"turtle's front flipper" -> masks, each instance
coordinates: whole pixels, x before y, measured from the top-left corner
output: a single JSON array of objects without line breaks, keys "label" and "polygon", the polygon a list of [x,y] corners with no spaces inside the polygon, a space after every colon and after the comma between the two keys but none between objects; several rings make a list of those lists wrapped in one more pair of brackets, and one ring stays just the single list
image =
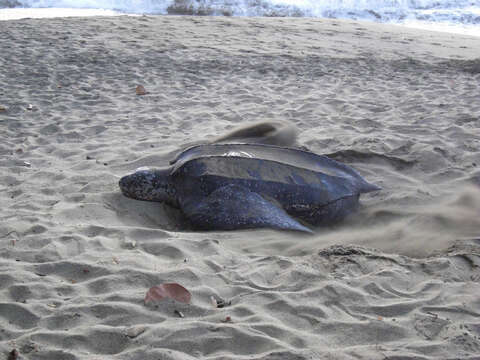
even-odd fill
[{"label": "turtle's front flipper", "polygon": [[198,201],[190,200],[182,206],[182,210],[191,223],[195,228],[209,230],[229,230],[253,228],[269,228],[302,231],[312,233],[310,229],[304,226],[289,216],[285,211],[274,204],[266,200],[258,194],[244,187],[236,185],[227,185],[216,190],[207,197]]}]

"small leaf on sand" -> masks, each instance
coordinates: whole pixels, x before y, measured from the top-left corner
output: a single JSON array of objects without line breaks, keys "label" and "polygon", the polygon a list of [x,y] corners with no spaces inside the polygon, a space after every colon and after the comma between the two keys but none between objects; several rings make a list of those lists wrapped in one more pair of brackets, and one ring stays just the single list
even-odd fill
[{"label": "small leaf on sand", "polygon": [[8,358],[6,359],[9,360],[17,360],[18,358],[19,353],[18,352],[16,349],[13,349],[9,354]]},{"label": "small leaf on sand", "polygon": [[145,95],[147,93],[144,87],[145,86],[139,85],[136,88],[136,94],[139,95]]},{"label": "small leaf on sand", "polygon": [[145,297],[145,303],[150,303],[148,302],[162,300],[166,298],[170,298],[180,302],[186,303],[186,304],[190,303],[191,297],[191,293],[182,286],[176,283],[167,283],[155,286],[149,289]]},{"label": "small leaf on sand", "polygon": [[127,329],[126,332],[126,336],[130,337],[131,338],[135,338],[141,334],[146,331],[146,327],[141,325],[137,325],[139,326],[133,326]]}]

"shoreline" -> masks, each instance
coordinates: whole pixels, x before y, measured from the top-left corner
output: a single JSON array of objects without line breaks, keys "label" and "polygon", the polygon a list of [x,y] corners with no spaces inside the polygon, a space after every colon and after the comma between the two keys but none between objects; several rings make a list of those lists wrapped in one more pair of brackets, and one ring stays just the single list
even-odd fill
[{"label": "shoreline", "polygon": [[[20,20],[25,19],[35,18],[39,19],[44,18],[88,17],[95,16],[182,16],[184,15],[156,14],[138,14],[118,12],[113,10],[99,9],[63,8],[0,8],[0,21]],[[366,20],[338,19],[314,18],[302,17],[305,19],[349,20],[363,22],[370,24],[380,24],[397,26],[426,31],[440,32],[442,33],[480,37],[480,26],[469,26],[458,24],[424,22],[416,20],[405,23],[386,23],[374,22]],[[284,19],[289,17],[277,17],[277,19]]]}]

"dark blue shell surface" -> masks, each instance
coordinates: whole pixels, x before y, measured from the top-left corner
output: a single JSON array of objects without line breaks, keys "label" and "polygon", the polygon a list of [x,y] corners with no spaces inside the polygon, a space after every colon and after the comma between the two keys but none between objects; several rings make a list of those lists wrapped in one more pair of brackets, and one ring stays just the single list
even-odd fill
[{"label": "dark blue shell surface", "polygon": [[171,181],[175,184],[180,205],[186,207],[190,204],[197,203],[217,190],[225,186],[238,186],[261,196],[293,216],[313,225],[327,224],[343,218],[356,208],[360,193],[379,190],[378,187],[369,183],[350,167],[326,157],[306,151],[267,145],[249,144],[210,144],[193,147],[180,154],[172,163]]}]

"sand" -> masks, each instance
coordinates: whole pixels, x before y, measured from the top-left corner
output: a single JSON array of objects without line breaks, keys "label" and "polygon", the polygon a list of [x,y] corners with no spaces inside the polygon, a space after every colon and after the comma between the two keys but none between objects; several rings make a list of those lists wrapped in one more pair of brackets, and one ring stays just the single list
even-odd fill
[{"label": "sand", "polygon": [[[100,18],[39,19],[0,22],[0,359],[16,348],[20,359],[383,359],[480,359],[480,38],[350,21],[310,19],[213,18],[203,17],[104,17]],[[350,164],[384,190],[363,196],[361,211],[337,226],[318,230],[314,236],[268,230],[221,232],[186,232],[178,213],[161,204],[135,201],[121,196],[117,184],[119,177],[141,166],[163,166],[184,143],[209,140],[242,125],[261,120],[286,121],[298,127],[298,144]],[[192,293],[191,305],[166,301],[145,305],[143,299],[150,286],[169,282],[178,282]],[[214,308],[211,296],[231,301],[228,307]],[[149,94],[137,97],[135,87],[142,84]]]}]

